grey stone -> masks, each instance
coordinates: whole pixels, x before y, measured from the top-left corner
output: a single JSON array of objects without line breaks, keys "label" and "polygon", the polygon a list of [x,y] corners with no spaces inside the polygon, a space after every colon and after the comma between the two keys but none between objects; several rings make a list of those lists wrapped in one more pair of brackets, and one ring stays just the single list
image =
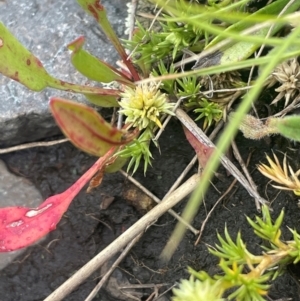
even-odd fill
[{"label": "grey stone", "polygon": [[[9,172],[6,167],[4,163],[0,160],[0,208],[4,207],[15,206],[24,206],[28,207],[33,208],[37,207],[43,200],[41,195],[37,189],[35,188],[33,184],[23,177],[19,177]],[[21,254],[24,250],[24,249],[16,251],[7,253],[0,253],[0,270],[2,269],[9,263],[17,256]]]},{"label": "grey stone", "polygon": [[[76,0],[55,1],[51,0],[7,0],[0,3],[0,21],[36,56],[40,59],[48,72],[59,79],[70,82],[82,84],[87,83],[87,79],[77,72],[70,63],[70,55],[66,45],[82,35],[86,37],[85,49],[103,60],[113,64],[120,58],[99,27],[95,19],[89,15],[78,5]],[[50,96],[57,96],[84,101],[84,97],[78,94],[73,94],[50,89],[37,93],[29,90],[20,84],[0,75],[0,147],[15,145],[26,142],[33,141],[46,137],[52,136],[60,132],[55,123],[48,109],[48,101]],[[105,6],[110,21],[118,35],[122,36],[125,30],[126,0],[104,0],[100,2]]]}]

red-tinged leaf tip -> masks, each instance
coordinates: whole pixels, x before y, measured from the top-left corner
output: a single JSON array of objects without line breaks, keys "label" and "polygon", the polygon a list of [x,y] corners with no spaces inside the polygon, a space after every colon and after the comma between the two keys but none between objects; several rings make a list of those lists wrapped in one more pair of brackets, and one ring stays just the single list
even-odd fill
[{"label": "red-tinged leaf tip", "polygon": [[94,0],[96,1],[90,1],[88,2],[93,2],[87,6],[88,10],[89,10],[90,14],[92,14],[97,21],[99,21],[99,12],[104,11],[104,9],[103,5],[101,5],[99,0]]},{"label": "red-tinged leaf tip", "polygon": [[62,216],[67,210],[74,197],[76,196],[83,187],[94,175],[98,170],[104,168],[107,161],[115,151],[115,148],[111,148],[103,157],[98,159],[96,163],[68,189],[63,193],[47,198],[42,204],[36,208],[30,208],[17,206],[15,207],[0,208],[0,252],[9,252],[26,247],[35,242],[47,234],[55,229]]},{"label": "red-tinged leaf tip", "polygon": [[200,142],[187,128],[183,126],[186,137],[189,142],[194,149],[198,158],[199,164],[203,169],[206,165],[210,157],[214,150],[214,148],[208,146]]},{"label": "red-tinged leaf tip", "polygon": [[74,52],[75,52],[81,49],[85,41],[85,40],[84,36],[81,36],[69,44],[67,46],[68,49]]}]

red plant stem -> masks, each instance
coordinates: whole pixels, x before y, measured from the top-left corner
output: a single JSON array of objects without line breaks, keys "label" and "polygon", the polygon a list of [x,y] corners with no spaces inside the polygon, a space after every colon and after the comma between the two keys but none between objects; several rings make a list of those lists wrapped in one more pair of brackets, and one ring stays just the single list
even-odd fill
[{"label": "red plant stem", "polygon": [[103,156],[98,159],[91,168],[82,175],[76,182],[76,186],[73,184],[70,188],[65,191],[66,194],[72,198],[74,198],[87,183],[94,175],[97,171],[105,165],[107,161],[114,153],[117,147],[118,146],[114,146]]}]

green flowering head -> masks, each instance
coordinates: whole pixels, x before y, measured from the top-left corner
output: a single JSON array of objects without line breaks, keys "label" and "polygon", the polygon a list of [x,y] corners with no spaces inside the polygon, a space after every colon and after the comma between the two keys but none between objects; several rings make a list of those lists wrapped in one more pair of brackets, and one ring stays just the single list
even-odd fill
[{"label": "green flowering head", "polygon": [[212,283],[209,279],[201,281],[192,277],[188,280],[182,280],[178,288],[173,289],[174,297],[171,299],[174,301],[222,301],[226,300],[221,297],[222,290],[218,282]]},{"label": "green flowering head", "polygon": [[135,89],[129,88],[131,87],[126,87],[124,91],[121,95],[122,99],[119,103],[121,107],[120,113],[122,113],[127,116],[126,120],[126,124],[131,123],[133,127],[137,127],[141,130],[149,127],[152,128],[155,124],[160,127],[162,127],[159,117],[163,114],[167,114],[174,115],[172,111],[174,107],[174,103],[169,103],[167,98],[165,94],[161,93],[159,89],[159,84],[152,83],[146,84],[142,83],[142,84],[137,85]]}]

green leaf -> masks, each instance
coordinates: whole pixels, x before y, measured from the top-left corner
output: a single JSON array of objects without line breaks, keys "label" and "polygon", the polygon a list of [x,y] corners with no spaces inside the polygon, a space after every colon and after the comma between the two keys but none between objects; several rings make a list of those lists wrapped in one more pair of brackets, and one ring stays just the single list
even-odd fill
[{"label": "green leaf", "polygon": [[83,36],[81,36],[74,41],[68,45],[68,49],[73,51],[71,61],[75,68],[81,73],[90,79],[100,82],[108,83],[113,81],[117,81],[129,85],[133,85],[133,83],[129,80],[120,74],[120,72],[115,69],[111,66],[95,57],[88,52],[82,49],[85,40]]},{"label": "green leaf", "polygon": [[113,146],[117,146],[125,144],[131,141],[135,137],[128,136],[128,132],[124,130],[120,130],[115,127],[113,127],[108,123],[93,109],[83,104],[79,104],[72,101],[59,98],[51,98],[50,103],[50,109],[57,123],[63,132],[71,141],[75,146],[88,153],[98,157],[102,156]]},{"label": "green leaf", "polygon": [[92,103],[98,106],[105,107],[119,107],[119,104],[117,100],[120,97],[118,96],[105,95],[89,94],[85,94],[85,97]]},{"label": "green leaf", "polygon": [[92,0],[76,0],[79,4],[84,10],[95,18],[101,27],[105,34],[111,42],[128,68],[135,81],[138,81],[140,78],[138,74],[133,65],[129,59],[119,39],[107,18],[106,11],[104,7],[100,2],[102,1]]},{"label": "green leaf", "polygon": [[0,22],[0,72],[4,75],[12,79],[21,83],[30,89],[36,91],[40,91],[48,86],[48,82],[52,80],[52,78],[47,72],[38,58],[37,58],[20,43],[10,32],[4,25],[4,24]]},{"label": "green leaf", "polygon": [[293,116],[289,116],[281,118],[270,118],[270,122],[269,126],[275,127],[278,131],[278,133],[285,137],[296,141],[300,141],[300,116],[298,115],[291,115]]},{"label": "green leaf", "polygon": [[[105,89],[97,87],[85,86],[68,83],[55,78],[49,75],[38,58],[37,58],[19,42],[0,21],[0,73],[12,79],[17,81],[34,91],[40,91],[47,87],[50,87],[70,92],[81,93],[89,97],[99,98],[102,95],[114,96],[114,98],[118,97],[120,91],[112,89]],[[113,101],[111,96],[109,102],[113,102],[112,106],[117,106],[115,101]]]},{"label": "green leaf", "polygon": [[118,157],[117,158],[117,159],[111,164],[107,166],[106,165],[105,172],[106,173],[113,173],[118,171],[125,165],[128,160],[128,158]]}]

